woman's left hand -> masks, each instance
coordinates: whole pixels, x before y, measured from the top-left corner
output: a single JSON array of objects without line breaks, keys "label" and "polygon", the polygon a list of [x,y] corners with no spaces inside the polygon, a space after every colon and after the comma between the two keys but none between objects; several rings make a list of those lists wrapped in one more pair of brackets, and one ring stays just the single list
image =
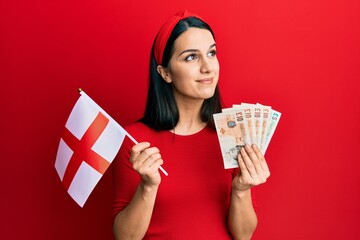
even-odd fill
[{"label": "woman's left hand", "polygon": [[240,170],[236,177],[233,180],[232,186],[232,190],[242,192],[250,189],[251,187],[259,185],[266,182],[267,178],[271,175],[267,164],[265,159],[263,155],[255,144],[250,145],[246,145],[240,149],[240,152],[238,156],[238,161],[240,168]]}]

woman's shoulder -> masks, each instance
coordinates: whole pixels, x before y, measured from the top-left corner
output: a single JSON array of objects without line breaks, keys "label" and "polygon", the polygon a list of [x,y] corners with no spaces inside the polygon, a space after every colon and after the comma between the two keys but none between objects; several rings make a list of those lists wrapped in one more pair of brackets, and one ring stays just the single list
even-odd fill
[{"label": "woman's shoulder", "polygon": [[138,121],[125,125],[125,127],[123,127],[127,130],[139,130],[149,128],[148,126],[139,121]]},{"label": "woman's shoulder", "polygon": [[125,130],[131,135],[135,138],[139,136],[146,136],[155,134],[155,130],[151,128],[145,124],[139,121],[132,123],[125,126]]},{"label": "woman's shoulder", "polygon": [[150,127],[143,123],[139,121],[138,121],[125,125],[124,129],[129,132],[141,132],[145,131],[146,132],[150,131],[154,131],[154,130],[150,128]]}]

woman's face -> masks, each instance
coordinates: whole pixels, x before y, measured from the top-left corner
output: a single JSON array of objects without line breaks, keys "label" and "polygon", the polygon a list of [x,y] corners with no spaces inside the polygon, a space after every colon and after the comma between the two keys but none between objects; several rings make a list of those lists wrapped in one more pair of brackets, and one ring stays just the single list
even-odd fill
[{"label": "woman's face", "polygon": [[173,90],[176,101],[182,100],[193,99],[202,100],[207,99],[213,96],[218,81],[219,73],[219,63],[216,54],[216,50],[215,41],[210,31],[205,29],[193,28],[189,28],[177,38],[174,44],[174,51],[170,61],[165,80],[173,85]]}]

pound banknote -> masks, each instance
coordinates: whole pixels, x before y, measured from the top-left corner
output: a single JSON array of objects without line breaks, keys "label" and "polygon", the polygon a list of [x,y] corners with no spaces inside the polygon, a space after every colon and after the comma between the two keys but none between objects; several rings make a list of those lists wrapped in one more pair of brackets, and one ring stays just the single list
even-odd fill
[{"label": "pound banknote", "polygon": [[234,168],[239,167],[237,157],[241,148],[246,144],[256,144],[264,156],[280,119],[281,113],[271,108],[272,107],[258,104],[241,103],[243,104],[234,104],[232,108],[223,109],[221,113],[214,114],[213,116],[222,154],[224,162],[225,169]]}]

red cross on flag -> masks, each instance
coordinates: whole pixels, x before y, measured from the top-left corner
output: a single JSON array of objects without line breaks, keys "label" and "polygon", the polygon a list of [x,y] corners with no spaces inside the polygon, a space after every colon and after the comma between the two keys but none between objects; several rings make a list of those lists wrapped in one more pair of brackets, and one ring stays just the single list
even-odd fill
[{"label": "red cross on flag", "polygon": [[55,168],[65,188],[71,197],[72,197],[82,208],[92,191],[115,157],[124,139],[125,135],[131,136],[103,110],[89,97],[81,90],[81,95],[74,107],[66,123],[64,132],[61,138],[55,163]]}]

